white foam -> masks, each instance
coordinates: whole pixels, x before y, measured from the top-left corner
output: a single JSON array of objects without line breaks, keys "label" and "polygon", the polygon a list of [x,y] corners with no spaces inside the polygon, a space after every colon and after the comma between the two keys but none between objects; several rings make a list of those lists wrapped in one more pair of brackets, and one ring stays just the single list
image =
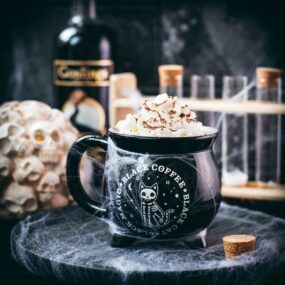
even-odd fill
[{"label": "white foam", "polygon": [[125,119],[118,122],[116,128],[121,133],[143,136],[162,137],[187,137],[207,135],[214,132],[215,130],[205,127],[201,122],[197,121],[195,112],[191,111],[189,106],[181,103],[176,97],[171,97],[166,94],[157,95],[153,100],[145,100],[140,110],[133,114],[128,114]]}]

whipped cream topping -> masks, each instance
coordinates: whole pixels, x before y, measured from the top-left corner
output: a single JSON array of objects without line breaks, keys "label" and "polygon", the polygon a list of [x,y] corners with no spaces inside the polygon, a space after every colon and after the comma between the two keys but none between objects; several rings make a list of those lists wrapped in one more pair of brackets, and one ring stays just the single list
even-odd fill
[{"label": "whipped cream topping", "polygon": [[132,114],[128,114],[125,119],[118,122],[116,126],[116,130],[121,133],[143,136],[172,137],[181,137],[205,135],[213,132],[213,129],[203,126],[203,124],[196,119],[196,114],[190,110],[189,106],[180,102],[176,97],[171,97],[166,94],[157,95],[153,100],[145,100],[141,108],[138,112]]}]

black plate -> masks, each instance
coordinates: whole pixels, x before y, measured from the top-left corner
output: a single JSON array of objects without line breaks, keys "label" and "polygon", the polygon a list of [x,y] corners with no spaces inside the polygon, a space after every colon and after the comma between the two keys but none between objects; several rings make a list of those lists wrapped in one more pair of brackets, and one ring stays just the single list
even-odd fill
[{"label": "black plate", "polygon": [[[223,204],[216,218],[209,228],[207,238],[208,248],[192,248],[183,244],[160,243],[141,243],[129,248],[112,248],[110,244],[111,236],[105,223],[76,207],[71,207],[54,210],[27,218],[15,226],[11,235],[13,257],[28,270],[37,275],[50,278],[55,278],[69,283],[88,284],[167,284],[267,284],[272,274],[277,274],[285,264],[285,221],[268,215]],[[222,237],[234,233],[253,234],[257,236],[257,247],[255,251],[241,256],[233,260],[224,260]]]}]

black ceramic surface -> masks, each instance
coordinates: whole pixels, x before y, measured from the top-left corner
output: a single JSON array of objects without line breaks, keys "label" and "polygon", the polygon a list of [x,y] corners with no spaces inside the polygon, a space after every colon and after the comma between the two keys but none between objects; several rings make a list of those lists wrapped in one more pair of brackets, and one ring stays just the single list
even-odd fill
[{"label": "black ceramic surface", "polygon": [[[15,226],[11,237],[13,257],[28,270],[37,275],[50,278],[56,278],[71,284],[176,284],[266,284],[274,276],[282,276],[282,270],[285,264],[285,221],[262,213],[223,204],[215,220],[208,229],[207,240],[207,248],[190,248],[181,243],[137,243],[132,247],[121,249],[110,247],[111,236],[105,223],[77,207],[71,207],[55,210],[29,217]],[[223,251],[222,236],[233,234],[253,234],[258,238],[255,252],[243,255],[233,260],[225,260]]]},{"label": "black ceramic surface", "polygon": [[[214,218],[218,210],[220,202],[220,179],[212,149],[217,133],[205,136],[182,138],[154,138],[122,135],[111,131],[108,143],[99,137],[88,135],[77,140],[72,147],[68,155],[67,164],[67,177],[69,189],[78,204],[88,211],[104,217],[111,226],[113,231],[117,234],[139,238],[166,239],[186,238],[205,229]],[[107,159],[105,165],[105,190],[104,205],[100,206],[97,202],[92,201],[86,194],[82,188],[78,172],[80,159],[83,153],[90,148],[96,149],[98,146],[107,150]]]},{"label": "black ceramic surface", "polygon": [[216,129],[212,128],[208,128],[210,134],[206,135],[189,137],[155,137],[139,136],[124,134],[117,132],[113,129],[109,129],[109,135],[112,139],[116,146],[125,150],[133,152],[153,154],[177,154],[192,153],[201,151],[210,150],[213,146],[218,134]]}]

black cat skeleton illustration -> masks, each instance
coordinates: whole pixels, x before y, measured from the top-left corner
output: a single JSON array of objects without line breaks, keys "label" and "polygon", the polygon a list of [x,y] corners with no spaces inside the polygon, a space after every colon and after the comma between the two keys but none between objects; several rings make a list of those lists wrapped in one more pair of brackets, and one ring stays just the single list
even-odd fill
[{"label": "black cat skeleton illustration", "polygon": [[142,181],[139,186],[139,195],[141,202],[141,210],[142,220],[144,225],[149,227],[154,226],[163,226],[167,225],[170,221],[170,214],[174,213],[174,209],[169,209],[164,212],[160,206],[156,203],[156,200],[158,196],[158,184],[156,183],[151,186],[146,186]]}]

